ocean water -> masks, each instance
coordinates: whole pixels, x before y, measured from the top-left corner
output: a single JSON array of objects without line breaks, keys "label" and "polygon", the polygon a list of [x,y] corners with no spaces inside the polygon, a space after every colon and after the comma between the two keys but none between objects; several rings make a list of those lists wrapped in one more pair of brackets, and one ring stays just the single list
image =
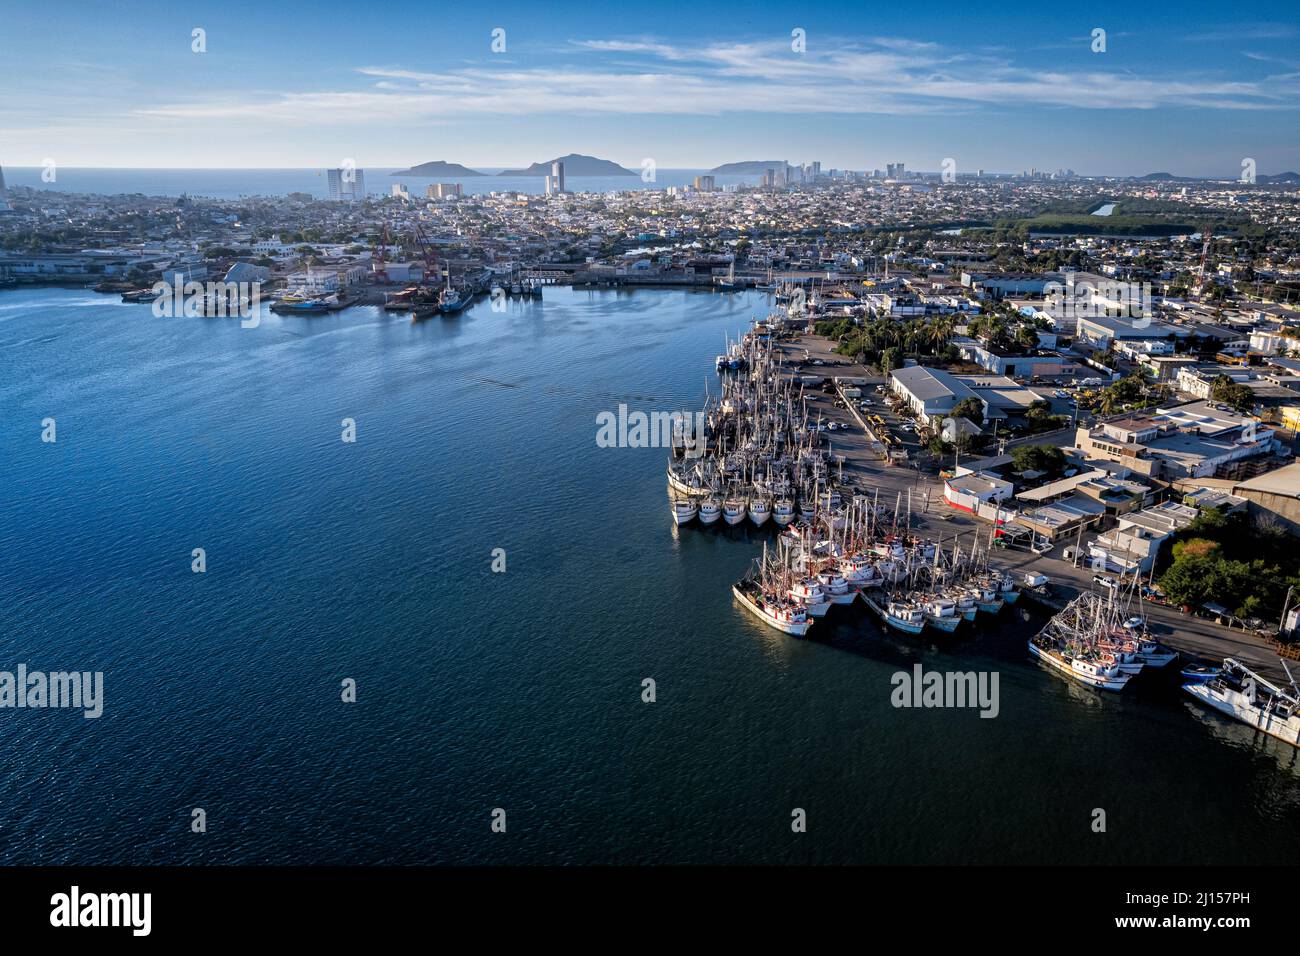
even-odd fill
[{"label": "ocean water", "polygon": [[[104,195],[137,193],[150,196],[179,196],[183,194],[219,199],[235,199],[254,196],[284,196],[291,192],[307,192],[320,199],[328,198],[328,182],[324,169],[148,169],[56,167],[53,182],[47,182],[40,167],[5,167],[3,171],[7,186]],[[467,194],[483,194],[495,191],[512,191],[537,195],[545,192],[544,177],[505,177],[491,174],[479,177],[394,177],[389,174],[402,167],[364,169],[367,195],[390,196],[393,184],[405,184],[412,197],[424,198],[428,186],[437,182],[459,182]],[[690,184],[697,175],[708,174],[708,170],[658,169],[652,182],[644,182],[638,168],[634,176],[566,176],[566,187],[573,192],[598,192],[659,189]],[[717,187],[759,182],[759,175],[715,175]]]},{"label": "ocean water", "polygon": [[[722,342],[765,311],[761,297],[677,291],[546,290],[546,298],[416,323],[366,307],[318,318],[266,316],[255,330],[227,318],[171,319],[81,289],[0,291],[0,667],[104,672],[104,714],[0,708],[0,863],[631,863],[1248,862],[1289,859],[1300,847],[1300,783],[1295,750],[1204,713],[1160,680],[1106,697],[1065,682],[1029,661],[1024,642],[1038,622],[1018,605],[944,648],[885,633],[860,612],[840,616],[819,640],[795,641],[741,616],[728,589],[762,545],[759,531],[671,527],[660,450],[597,448],[596,415],[619,408],[672,411],[700,401]],[[920,662],[926,669],[997,671],[1001,713],[893,708],[891,676]],[[191,550],[206,549],[207,572],[191,572]],[[193,809],[206,810],[207,833],[190,832]],[[807,812],[807,833],[790,831],[794,808]],[[506,810],[506,833],[491,832],[492,809]],[[341,702],[341,681],[356,680],[357,702]],[[44,419],[56,419],[57,442],[40,441]],[[356,420],[356,442],[341,441],[342,419]],[[657,701],[641,702],[643,679],[656,681]],[[490,570],[496,548],[506,552],[506,573]],[[1095,809],[1106,810],[1106,833],[1091,830]]]}]

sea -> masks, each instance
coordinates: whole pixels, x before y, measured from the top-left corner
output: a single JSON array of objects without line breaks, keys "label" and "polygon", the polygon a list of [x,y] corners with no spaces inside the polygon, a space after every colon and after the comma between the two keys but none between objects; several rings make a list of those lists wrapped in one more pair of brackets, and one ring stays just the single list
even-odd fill
[{"label": "sea", "polygon": [[[138,194],[148,196],[178,197],[182,195],[235,201],[242,198],[285,196],[293,192],[309,193],[319,199],[328,198],[328,182],[324,169],[149,169],[135,168],[19,167],[5,166],[3,172],[6,186],[97,195]],[[499,176],[500,170],[482,169],[487,175],[476,177],[395,177],[390,174],[406,167],[364,168],[364,186],[368,195],[387,196],[395,184],[404,184],[412,197],[423,197],[429,185],[440,182],[460,182],[464,193],[512,192],[541,195],[546,190],[543,176]],[[651,178],[639,168],[628,176],[566,176],[566,188],[572,192],[604,192],[656,189],[692,184],[697,175],[713,175],[708,169],[655,169]],[[760,175],[714,175],[717,187],[759,183]]]},{"label": "sea", "polygon": [[[318,317],[168,318],[85,289],[22,288],[0,291],[0,670],[102,672],[104,712],[0,707],[0,864],[453,864],[1244,863],[1289,861],[1300,851],[1300,770],[1295,749],[1203,711],[1166,675],[1144,675],[1120,696],[1082,688],[1032,662],[1024,644],[1043,619],[1022,602],[946,640],[886,633],[862,608],[835,609],[807,640],[785,636],[745,616],[729,593],[771,531],[672,526],[661,449],[602,447],[596,439],[602,412],[692,409],[717,388],[713,357],[767,307],[758,293],[546,288],[543,297],[416,322],[366,306]],[[895,707],[896,675],[922,670],[998,675],[997,717],[968,708]]]}]

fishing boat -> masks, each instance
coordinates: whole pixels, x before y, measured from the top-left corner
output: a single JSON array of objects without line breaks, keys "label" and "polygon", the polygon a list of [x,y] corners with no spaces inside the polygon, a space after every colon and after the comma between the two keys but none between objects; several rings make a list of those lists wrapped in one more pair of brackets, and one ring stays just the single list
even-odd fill
[{"label": "fishing boat", "polygon": [[950,633],[955,631],[963,617],[958,613],[956,602],[950,599],[936,596],[923,601],[921,606],[923,615],[927,624],[938,630]]},{"label": "fishing boat", "polygon": [[711,495],[699,501],[698,515],[700,522],[705,525],[712,525],[722,516],[722,507],[721,503],[716,496]]},{"label": "fishing boat", "polygon": [[748,511],[751,521],[757,526],[761,527],[772,515],[772,504],[770,500],[761,496],[754,496],[749,500]]},{"label": "fishing boat", "polygon": [[695,501],[689,498],[674,499],[672,506],[672,512],[676,526],[680,526],[688,523],[696,517],[698,511],[698,507]]},{"label": "fishing boat", "polygon": [[723,506],[723,516],[726,523],[733,526],[741,523],[745,520],[747,513],[746,499],[738,495],[732,495],[727,498]]},{"label": "fishing boat", "polygon": [[858,592],[854,590],[846,579],[837,573],[828,571],[818,572],[817,579],[830,601],[835,604],[847,605],[852,603],[856,597]]},{"label": "fishing boat", "polygon": [[806,609],[808,614],[814,617],[824,616],[828,611],[832,602],[820,584],[815,578],[801,580],[796,580],[791,583],[787,593],[792,600]]},{"label": "fishing boat", "polygon": [[889,600],[884,607],[882,617],[888,626],[898,631],[914,635],[922,632],[927,621],[921,607],[911,601],[901,600]]},{"label": "fishing boat", "polygon": [[772,517],[776,524],[781,527],[785,527],[795,520],[796,517],[794,503],[789,499],[779,499],[774,503]]},{"label": "fishing boat", "polygon": [[[1209,679],[1183,684],[1183,690],[1202,703],[1224,714],[1294,746],[1300,746],[1300,692],[1292,677],[1290,690],[1284,690],[1232,658],[1224,659],[1220,674]],[[1282,665],[1290,678],[1289,668],[1283,660]]]},{"label": "fishing boat", "polygon": [[1179,654],[1151,639],[1144,637],[1136,638],[1137,648],[1137,657],[1148,667],[1155,669],[1163,668],[1179,658]]},{"label": "fishing boat", "polygon": [[1071,679],[1091,687],[1121,692],[1133,675],[1121,671],[1114,659],[1089,652],[1073,652],[1063,647],[1053,638],[1041,634],[1027,642],[1030,654]]},{"label": "fishing boat", "polygon": [[762,622],[787,634],[802,637],[807,633],[813,622],[809,617],[804,608],[792,603],[774,601],[765,595],[761,587],[751,581],[743,581],[733,586],[733,595],[749,611]]}]

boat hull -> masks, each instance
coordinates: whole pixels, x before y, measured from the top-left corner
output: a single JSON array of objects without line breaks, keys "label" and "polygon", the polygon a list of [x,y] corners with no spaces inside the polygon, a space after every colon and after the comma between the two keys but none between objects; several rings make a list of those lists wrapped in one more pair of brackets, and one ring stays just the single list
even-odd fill
[{"label": "boat hull", "polygon": [[[1227,699],[1213,692],[1208,682],[1183,684],[1183,690],[1202,703],[1225,715],[1294,746],[1300,747],[1300,714],[1291,715],[1289,719],[1283,720],[1257,707],[1244,707],[1236,699]],[[1241,696],[1234,694],[1232,698]]]}]

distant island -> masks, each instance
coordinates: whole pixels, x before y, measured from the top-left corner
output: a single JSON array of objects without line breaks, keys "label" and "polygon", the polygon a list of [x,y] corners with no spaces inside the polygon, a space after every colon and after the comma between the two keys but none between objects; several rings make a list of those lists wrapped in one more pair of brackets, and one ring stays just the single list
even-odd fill
[{"label": "distant island", "polygon": [[548,161],[535,163],[524,169],[507,169],[499,173],[500,176],[545,176],[551,173],[552,163],[558,161],[564,163],[564,173],[566,177],[583,176],[636,176],[636,173],[610,161],[580,154],[570,154]]},{"label": "distant island", "polygon": [[389,175],[403,177],[475,177],[488,175],[459,164],[442,161],[432,161],[417,165],[405,170],[394,171]]},{"label": "distant island", "polygon": [[780,160],[776,161],[746,161],[723,164],[710,170],[713,174],[761,174],[770,169],[783,169],[788,165],[787,161]]}]

